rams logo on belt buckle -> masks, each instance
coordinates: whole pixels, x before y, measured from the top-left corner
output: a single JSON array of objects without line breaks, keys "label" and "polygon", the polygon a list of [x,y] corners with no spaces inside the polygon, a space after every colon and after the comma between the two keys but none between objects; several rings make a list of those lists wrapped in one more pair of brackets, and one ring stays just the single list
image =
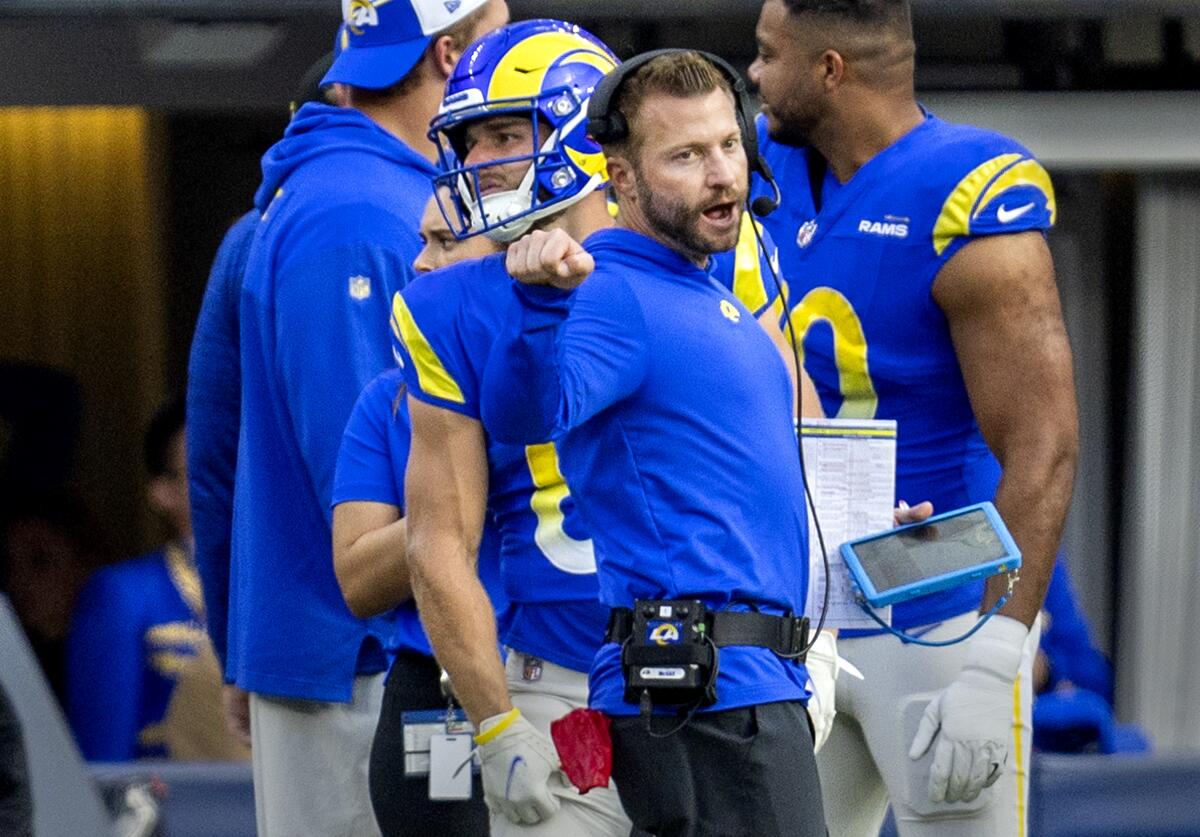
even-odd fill
[{"label": "rams logo on belt buckle", "polygon": [[682,622],[664,621],[662,622],[652,622],[648,624],[648,640],[660,646],[680,643]]}]

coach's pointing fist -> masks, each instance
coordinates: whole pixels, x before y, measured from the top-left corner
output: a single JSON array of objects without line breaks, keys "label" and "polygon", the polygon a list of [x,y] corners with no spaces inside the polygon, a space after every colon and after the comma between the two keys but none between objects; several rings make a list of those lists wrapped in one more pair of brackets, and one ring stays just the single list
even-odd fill
[{"label": "coach's pointing fist", "polygon": [[548,231],[536,230],[509,245],[506,257],[506,269],[513,278],[525,284],[548,285],[564,290],[574,290],[591,274],[595,266],[592,256],[577,242],[561,228]]}]

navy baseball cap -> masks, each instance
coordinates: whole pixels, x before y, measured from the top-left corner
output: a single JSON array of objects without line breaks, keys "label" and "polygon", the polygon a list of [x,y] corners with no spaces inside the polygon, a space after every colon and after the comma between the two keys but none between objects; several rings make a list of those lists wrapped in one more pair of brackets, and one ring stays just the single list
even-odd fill
[{"label": "navy baseball cap", "polygon": [[415,66],[434,35],[450,27],[485,4],[488,0],[342,0],[343,23],[338,34],[341,52],[321,81],[322,85],[341,83],[368,89],[383,89],[398,83]]}]

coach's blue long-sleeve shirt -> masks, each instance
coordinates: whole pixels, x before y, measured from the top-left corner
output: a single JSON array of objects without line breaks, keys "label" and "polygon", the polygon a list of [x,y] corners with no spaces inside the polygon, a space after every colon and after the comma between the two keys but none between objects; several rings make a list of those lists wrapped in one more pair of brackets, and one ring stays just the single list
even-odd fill
[{"label": "coach's blue long-sleeve shirt", "polygon": [[[628,229],[609,229],[591,235],[584,244],[596,261],[596,271],[574,293],[513,283],[512,308],[491,351],[481,386],[481,414],[489,434],[508,444],[555,438],[564,475],[596,549],[601,602],[609,607],[631,607],[636,599],[698,598],[714,609],[755,609],[774,614],[803,611],[807,579],[807,523],[792,415],[791,383],[779,352],[750,311],[708,272],[662,244]],[[733,646],[721,649],[717,702],[708,711],[807,697],[805,667],[762,648]],[[638,706],[624,702],[619,647],[612,642],[599,649],[591,670],[590,704],[611,714],[637,714]]]}]

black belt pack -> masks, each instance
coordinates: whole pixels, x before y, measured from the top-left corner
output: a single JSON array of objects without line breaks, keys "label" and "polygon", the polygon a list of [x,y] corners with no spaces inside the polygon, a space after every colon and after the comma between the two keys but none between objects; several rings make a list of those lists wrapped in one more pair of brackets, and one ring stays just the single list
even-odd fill
[{"label": "black belt pack", "polygon": [[719,648],[734,645],[764,647],[781,656],[802,661],[808,633],[808,618],[790,615],[780,616],[748,611],[713,611],[697,600],[637,600],[633,608],[614,608],[611,612],[606,640],[622,644],[622,665],[625,682],[624,700],[630,703],[648,702],[662,706],[707,706],[717,702],[716,685],[719,664]]}]

